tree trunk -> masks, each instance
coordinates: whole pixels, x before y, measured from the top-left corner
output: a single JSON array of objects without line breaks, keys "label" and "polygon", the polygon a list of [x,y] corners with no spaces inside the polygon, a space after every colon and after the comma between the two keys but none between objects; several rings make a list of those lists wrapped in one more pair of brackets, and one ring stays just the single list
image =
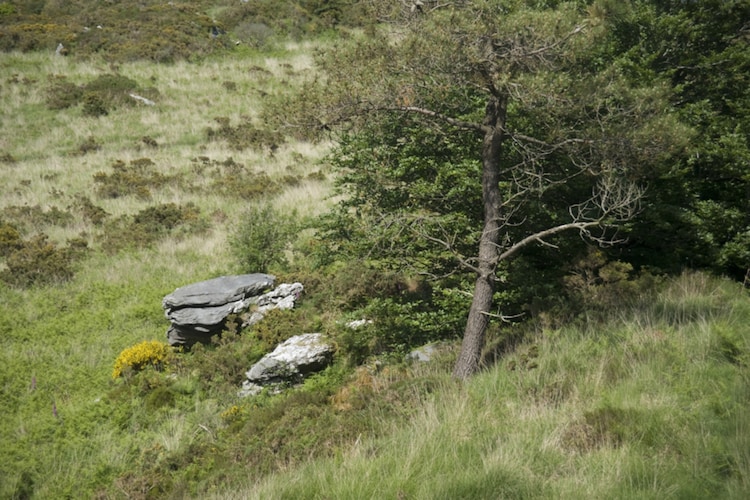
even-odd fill
[{"label": "tree trunk", "polygon": [[482,185],[484,212],[484,225],[479,244],[477,278],[471,306],[467,320],[460,353],[453,372],[454,378],[465,379],[479,371],[481,354],[484,345],[486,329],[489,321],[488,314],[491,310],[496,279],[495,271],[498,263],[499,251],[501,204],[501,196],[499,187],[500,175],[500,155],[504,137],[507,103],[505,96],[493,96],[487,106],[483,125],[484,135],[482,153]]}]

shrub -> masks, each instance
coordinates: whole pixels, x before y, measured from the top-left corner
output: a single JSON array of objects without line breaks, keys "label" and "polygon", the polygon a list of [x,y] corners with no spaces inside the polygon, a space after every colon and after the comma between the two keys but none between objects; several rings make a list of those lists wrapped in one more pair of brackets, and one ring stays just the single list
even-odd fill
[{"label": "shrub", "polygon": [[96,226],[100,226],[109,215],[104,209],[96,205],[87,197],[79,194],[76,197],[70,208],[76,210],[82,215],[84,219]]},{"label": "shrub", "polygon": [[23,244],[20,233],[16,227],[9,223],[0,221],[0,256],[8,254],[21,248]]},{"label": "shrub", "polygon": [[282,134],[274,131],[258,128],[248,121],[243,122],[236,126],[231,126],[229,118],[223,117],[217,117],[214,119],[219,125],[218,129],[207,128],[207,136],[209,140],[225,140],[232,149],[240,150],[250,148],[258,150],[265,148],[272,150],[276,149],[278,145],[284,142],[284,138]]},{"label": "shrub", "polygon": [[185,232],[197,233],[207,230],[207,225],[205,221],[200,215],[200,210],[193,204],[177,205],[173,203],[150,206],[132,216],[123,216],[116,219],[107,225],[102,235],[103,240],[102,246],[105,251],[113,253],[126,248],[140,248],[147,247],[178,228],[184,228]]},{"label": "shrub", "polygon": [[8,2],[3,2],[1,3],[0,4],[0,18],[8,16],[8,17],[16,13],[16,10],[14,5]]},{"label": "shrub", "polygon": [[38,205],[25,205],[21,206],[7,206],[2,210],[2,214],[8,219],[13,222],[17,229],[22,233],[27,233],[31,231],[38,230],[44,226],[54,225],[63,227],[73,223],[76,219],[69,211],[60,209],[53,206],[48,209],[44,209]]},{"label": "shrub", "polygon": [[90,136],[80,144],[78,148],[77,153],[81,155],[84,155],[90,152],[99,151],[103,146],[97,141],[95,137]]},{"label": "shrub", "polygon": [[158,172],[153,161],[147,158],[132,160],[128,166],[121,160],[116,161],[112,166],[112,173],[98,172],[93,175],[94,181],[97,185],[96,191],[98,195],[104,198],[118,198],[123,196],[132,195],[144,200],[151,198],[151,189],[159,188],[165,185],[173,179]]},{"label": "shrub", "polygon": [[271,351],[278,345],[287,340],[295,335],[305,332],[319,331],[321,328],[320,322],[315,318],[305,314],[305,311],[299,309],[291,310],[286,310],[274,309],[266,313],[264,319],[252,327],[252,336],[255,341],[263,351]]},{"label": "shrub", "polygon": [[107,106],[101,95],[93,92],[85,92],[83,95],[83,114],[87,116],[97,117],[107,115],[109,111]]},{"label": "shrub", "polygon": [[60,110],[75,106],[80,102],[83,96],[83,90],[63,76],[56,75],[51,78],[52,82],[47,90],[47,105],[50,110]]},{"label": "shrub", "polygon": [[144,341],[140,343],[125,349],[119,354],[115,361],[112,376],[115,379],[122,376],[128,371],[139,371],[150,366],[159,371],[170,362],[171,348],[166,344],[159,341]]},{"label": "shrub", "polygon": [[13,155],[7,152],[0,152],[0,163],[11,164],[11,165],[16,163],[17,161]]},{"label": "shrub", "polygon": [[122,75],[104,74],[81,86],[78,86],[69,81],[64,76],[52,75],[50,85],[47,90],[47,107],[52,110],[59,110],[75,106],[82,102],[83,106],[82,111],[85,116],[103,116],[123,105],[133,106],[136,102],[128,95],[134,92],[154,99],[158,94],[158,90],[151,88],[143,89],[133,80]]},{"label": "shrub", "polygon": [[[280,191],[281,185],[263,172],[258,173],[237,162],[231,156],[224,161],[213,160],[205,156],[201,156],[192,160],[194,164],[194,170],[196,174],[201,176],[206,175],[212,179],[209,189],[218,194],[249,200],[274,194]],[[205,187],[195,187],[194,189],[204,191]]]},{"label": "shrub", "polygon": [[230,237],[230,245],[236,259],[244,271],[251,272],[267,272],[270,265],[277,264],[284,266],[288,264],[287,257],[285,253],[298,229],[297,217],[296,212],[289,214],[283,214],[268,205],[253,208],[244,214],[243,220],[238,226],[235,233]]},{"label": "shrub", "polygon": [[54,242],[50,242],[46,234],[40,234],[22,243],[19,248],[10,253],[6,261],[7,270],[0,272],[0,279],[13,286],[22,287],[27,287],[37,284],[46,284],[68,280],[74,276],[73,263],[84,255],[87,249],[87,243],[81,239],[69,240],[67,247],[59,248]]}]

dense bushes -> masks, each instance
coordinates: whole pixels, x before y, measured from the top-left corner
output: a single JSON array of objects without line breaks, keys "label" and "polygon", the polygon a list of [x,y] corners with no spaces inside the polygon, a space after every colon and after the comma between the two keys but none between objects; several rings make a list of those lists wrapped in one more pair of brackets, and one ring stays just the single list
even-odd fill
[{"label": "dense bushes", "polygon": [[122,75],[104,74],[79,87],[61,76],[52,76],[50,85],[47,90],[47,106],[52,110],[58,110],[76,106],[82,103],[82,113],[87,116],[99,116],[106,115],[119,107],[128,105],[133,106],[137,104],[135,100],[128,95],[132,93],[136,93],[141,96],[154,99],[158,96],[158,90],[151,88],[142,88],[133,80]]},{"label": "dense bushes", "polygon": [[199,1],[176,3],[122,1],[118,2],[87,2],[80,0],[72,2],[36,2],[40,7],[30,8],[27,2],[16,5],[3,2],[0,15],[4,25],[4,36],[0,36],[0,50],[43,50],[54,51],[58,43],[63,43],[70,55],[87,56],[97,53],[104,54],[109,61],[121,61],[141,59],[163,62],[199,57],[218,50],[224,50],[232,44],[226,37],[212,37],[211,33],[216,24],[211,18],[200,11],[209,4]]},{"label": "dense bushes", "polygon": [[234,40],[253,46],[261,46],[274,37],[315,35],[338,26],[354,27],[372,24],[376,17],[367,14],[367,9],[362,2],[307,0],[266,0],[250,2],[233,2],[219,10],[215,20],[204,13],[210,8],[216,7],[216,2],[197,0],[182,2],[138,2],[131,0],[116,2],[87,2],[80,0],[61,2],[39,0],[34,2],[0,2],[0,16],[5,32],[0,38],[0,50],[42,50],[53,51],[62,42],[70,55],[76,56],[105,55],[109,61],[124,61],[146,59],[158,62],[170,62],[182,59],[192,59],[234,47]]},{"label": "dense bushes", "polygon": [[96,185],[96,191],[99,196],[106,198],[115,198],[130,195],[146,200],[151,198],[151,189],[159,188],[175,180],[159,172],[155,167],[155,163],[149,157],[133,160],[128,164],[119,160],[111,165],[112,173],[98,172],[94,174],[93,179]]},{"label": "dense bushes", "polygon": [[0,228],[4,240],[2,244],[7,256],[5,260],[6,269],[0,271],[0,280],[17,287],[28,287],[33,285],[58,283],[70,279],[74,274],[74,264],[85,254],[88,249],[87,243],[80,239],[69,240],[66,247],[60,247],[54,242],[50,241],[47,235],[39,234],[27,240],[21,240],[11,226],[4,224]]},{"label": "dense bushes", "polygon": [[177,236],[176,232],[181,230],[186,234],[196,235],[208,229],[207,221],[201,216],[200,209],[191,203],[180,205],[172,203],[167,203],[148,207],[133,215],[125,215],[110,221],[104,226],[101,238],[101,245],[106,252],[113,253],[125,249],[144,248],[150,246],[168,235]]}]

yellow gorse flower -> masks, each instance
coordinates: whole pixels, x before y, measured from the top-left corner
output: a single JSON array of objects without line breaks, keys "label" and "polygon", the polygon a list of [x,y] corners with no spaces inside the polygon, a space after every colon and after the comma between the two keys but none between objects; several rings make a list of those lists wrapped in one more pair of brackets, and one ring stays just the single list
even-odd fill
[{"label": "yellow gorse flower", "polygon": [[116,378],[120,377],[125,369],[129,367],[134,370],[140,370],[150,365],[158,369],[162,366],[168,363],[168,358],[171,352],[170,347],[165,343],[158,341],[144,341],[121,351],[115,362],[112,377]]}]

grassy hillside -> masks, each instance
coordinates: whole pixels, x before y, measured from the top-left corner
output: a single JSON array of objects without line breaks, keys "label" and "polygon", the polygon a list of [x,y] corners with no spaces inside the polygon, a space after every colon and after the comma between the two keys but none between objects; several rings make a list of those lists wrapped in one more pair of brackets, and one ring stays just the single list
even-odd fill
[{"label": "grassy hillside", "polygon": [[[208,425],[230,406],[231,397],[218,403],[214,395],[200,393],[195,382],[180,381],[182,400],[168,417],[137,406],[144,402],[119,395],[110,375],[115,358],[125,348],[146,339],[164,340],[167,323],[161,310],[161,298],[180,285],[226,273],[244,271],[231,254],[227,241],[253,205],[268,204],[280,210],[296,209],[299,218],[323,211],[330,181],[318,162],[326,145],[255,142],[255,121],[259,100],[272,97],[308,68],[308,48],[288,45],[274,54],[246,53],[242,57],[160,66],[137,61],[114,67],[100,59],[85,61],[38,53],[1,53],[0,183],[3,192],[0,201],[0,272],[5,280],[0,289],[0,330],[4,343],[0,363],[0,385],[2,389],[0,439],[0,498],[33,494],[39,498],[92,496],[100,489],[114,488],[113,481],[132,467],[139,457],[163,438],[169,450],[181,442],[175,426],[184,426],[188,436],[196,430],[184,422],[187,411],[201,425]],[[137,83],[136,94],[149,96],[156,104],[150,107],[127,97],[95,91],[103,76]],[[87,113],[85,93],[90,93],[106,108],[106,114]],[[82,95],[62,108],[55,101],[72,94]],[[248,360],[237,359],[238,366],[247,365]]]},{"label": "grassy hillside", "polygon": [[[454,345],[427,366],[368,362],[352,367],[346,348],[362,342],[339,327],[347,305],[375,284],[359,269],[340,267],[328,275],[301,262],[270,267],[282,279],[301,279],[307,290],[299,310],[276,314],[252,330],[171,357],[162,372],[148,369],[113,380],[113,364],[121,350],[145,340],[164,340],[167,324],[161,308],[162,297],[181,285],[227,273],[256,271],[234,253],[230,243],[257,206],[272,206],[280,215],[268,223],[286,226],[326,210],[332,178],[321,160],[328,145],[293,142],[262,127],[260,104],[291,87],[310,70],[310,46],[293,43],[262,52],[247,49],[210,59],[166,65],[57,57],[50,53],[0,53],[0,278],[0,498],[746,498],[750,489],[750,358],[750,298],[738,284],[690,273],[627,303],[605,315],[562,328],[530,323],[517,328],[524,342],[508,347],[499,333],[500,362],[463,386],[450,379]],[[278,340],[307,331],[322,331],[339,342],[336,364],[287,395],[240,399],[236,394],[245,370]],[[296,245],[305,246],[309,231],[298,231]],[[154,101],[153,107],[128,96],[132,93]]]},{"label": "grassy hillside", "polygon": [[553,330],[539,329],[494,367],[463,386],[455,383],[436,367],[437,389],[418,406],[406,425],[394,425],[384,439],[359,441],[333,459],[315,462],[255,484],[251,475],[238,492],[236,481],[214,498],[408,498],[412,499],[543,498],[653,498],[746,498],[750,490],[750,337],[747,327],[750,316],[750,299],[737,284],[688,273],[670,283],[656,298],[637,301],[612,312],[607,322]]}]

